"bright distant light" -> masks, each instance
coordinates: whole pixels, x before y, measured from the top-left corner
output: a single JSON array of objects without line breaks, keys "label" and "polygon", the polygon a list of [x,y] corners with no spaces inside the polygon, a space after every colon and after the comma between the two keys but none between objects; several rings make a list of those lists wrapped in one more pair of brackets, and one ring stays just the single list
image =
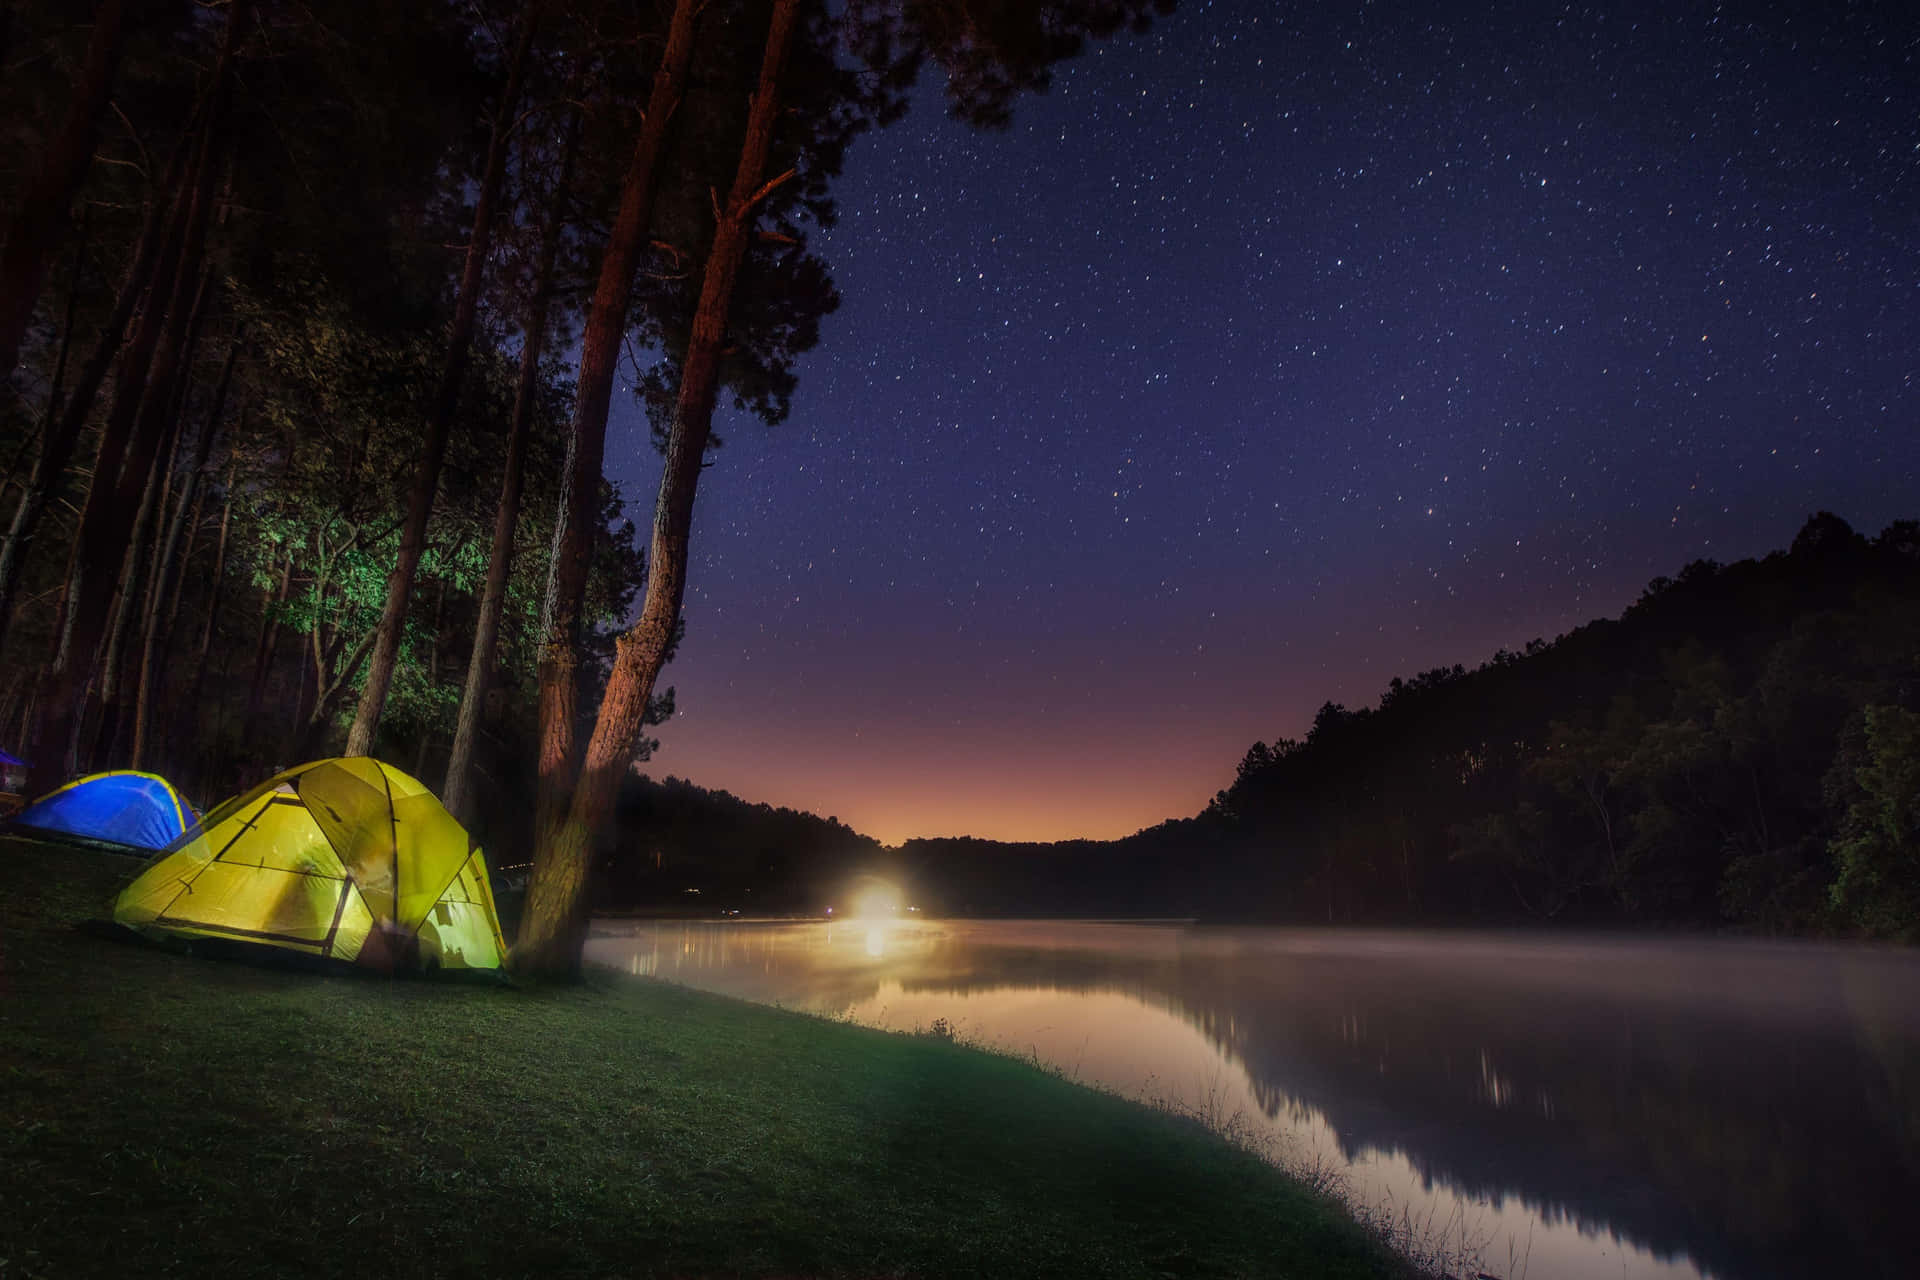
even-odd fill
[{"label": "bright distant light", "polygon": [[902,894],[896,886],[876,879],[868,878],[856,888],[852,908],[852,916],[857,919],[875,919],[890,918],[900,914],[903,904]]}]

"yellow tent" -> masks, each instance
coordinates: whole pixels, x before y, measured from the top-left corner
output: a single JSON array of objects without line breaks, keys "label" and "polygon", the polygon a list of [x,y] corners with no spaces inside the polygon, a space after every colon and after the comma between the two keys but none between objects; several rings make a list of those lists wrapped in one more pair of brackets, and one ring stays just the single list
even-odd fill
[{"label": "yellow tent", "polygon": [[483,855],[461,826],[423,785],[397,769],[362,756],[298,765],[219,807],[162,853],[117,897],[114,921],[148,934],[233,939],[390,971],[404,968],[499,969],[505,953]]}]

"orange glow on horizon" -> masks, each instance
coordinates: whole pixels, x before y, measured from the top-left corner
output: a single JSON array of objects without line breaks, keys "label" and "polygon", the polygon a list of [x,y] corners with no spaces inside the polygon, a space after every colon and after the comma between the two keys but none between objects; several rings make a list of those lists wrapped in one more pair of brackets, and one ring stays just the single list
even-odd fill
[{"label": "orange glow on horizon", "polygon": [[[1288,662],[1276,664],[1269,642],[1248,638],[1187,672],[1158,669],[1150,680],[1131,674],[1149,663],[1139,636],[1088,638],[1080,656],[1038,650],[1022,665],[984,664],[979,654],[936,663],[937,637],[907,636],[893,657],[849,672],[830,662],[753,671],[753,678],[714,678],[701,672],[697,655],[669,670],[683,710],[657,731],[662,746],[640,769],[657,779],[673,776],[753,802],[815,813],[894,847],[911,838],[971,836],[1002,841],[1113,840],[1173,819],[1192,818],[1233,781],[1237,765],[1254,742],[1304,736],[1323,701],[1372,706],[1389,678],[1456,660],[1474,666],[1498,649],[1565,628],[1548,617],[1523,623],[1490,618],[1437,649],[1405,626],[1395,643],[1405,654],[1380,662],[1355,648],[1348,626],[1289,639]],[[789,659],[784,651],[755,650],[764,658]]]},{"label": "orange glow on horizon", "polygon": [[1161,822],[1196,815],[1229,778],[1243,748],[1216,747],[1179,771],[1162,759],[1090,759],[1086,751],[1013,750],[998,758],[957,758],[950,748],[917,752],[906,742],[897,750],[864,750],[856,743],[842,755],[813,750],[785,750],[762,737],[749,744],[709,744],[681,739],[642,767],[652,777],[677,776],[710,789],[724,789],[746,800],[833,817],[856,831],[894,847],[914,837],[972,836],[992,840],[1045,842],[1074,839],[1116,839]]}]

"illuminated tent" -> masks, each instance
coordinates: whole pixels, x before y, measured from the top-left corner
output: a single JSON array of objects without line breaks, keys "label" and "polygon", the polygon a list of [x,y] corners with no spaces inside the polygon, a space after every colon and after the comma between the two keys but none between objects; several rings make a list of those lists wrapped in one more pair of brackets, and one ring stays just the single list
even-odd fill
[{"label": "illuminated tent", "polygon": [[220,806],[131,883],[115,901],[113,920],[148,935],[235,940],[390,972],[404,968],[498,970],[505,953],[483,855],[463,828],[422,784],[396,769],[363,756],[319,761],[295,767]]},{"label": "illuminated tent", "polygon": [[191,822],[191,811],[168,782],[157,775],[134,771],[114,771],[76,779],[32,803],[15,816],[12,823],[44,833],[125,847],[128,852],[143,854],[165,848],[180,837]]}]

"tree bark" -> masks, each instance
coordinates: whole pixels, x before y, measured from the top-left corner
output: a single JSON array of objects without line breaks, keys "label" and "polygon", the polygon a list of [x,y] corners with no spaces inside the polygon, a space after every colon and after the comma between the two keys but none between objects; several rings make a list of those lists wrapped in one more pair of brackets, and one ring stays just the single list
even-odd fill
[{"label": "tree bark", "polygon": [[[362,664],[374,646],[378,629],[368,631],[345,657],[331,680],[326,679],[324,661],[316,671],[316,695],[314,708],[303,719],[297,716],[295,729],[287,740],[286,754],[290,763],[310,759],[323,736],[328,722],[343,703]],[[302,663],[300,691],[296,701],[296,713],[304,702],[306,665]]]},{"label": "tree bark", "polygon": [[103,658],[97,663],[99,715],[88,765],[94,770],[108,768],[117,755],[117,744],[122,724],[126,648],[136,617],[144,615],[143,597],[151,594],[150,529],[166,508],[173,460],[178,444],[177,432],[171,429],[154,466],[149,472],[131,530]]},{"label": "tree bark", "polygon": [[609,814],[632,761],[652,692],[677,623],[683,597],[693,506],[718,387],[719,365],[737,273],[760,201],[792,173],[761,183],[778,113],[779,79],[798,10],[798,0],[775,0],[760,74],[733,183],[709,253],[670,430],[653,523],[645,601],[638,621],[617,638],[615,662],[565,821],[538,846],[514,963],[524,972],[550,977],[576,977],[586,934],[593,840]]},{"label": "tree bark", "polygon": [[547,335],[554,272],[568,186],[579,133],[578,112],[570,117],[566,142],[536,267],[535,285],[524,327],[519,377],[490,552],[489,565],[443,787],[443,802],[459,821],[471,828],[476,816],[469,791],[480,722],[492,676],[523,491],[525,454],[539,383],[539,367]]},{"label": "tree bark", "polygon": [[[189,708],[190,722],[203,729],[206,723],[201,695],[206,676],[217,621],[225,595],[225,575],[236,464],[229,462],[214,562],[211,573],[207,606],[192,665],[193,679],[184,705]],[[223,707],[227,699],[221,698],[216,701]],[[223,662],[223,675],[227,665]]]},{"label": "tree bark", "polygon": [[90,167],[100,118],[110,98],[122,43],[124,0],[100,0],[85,60],[75,74],[68,114],[60,132],[50,143],[9,225],[0,258],[0,383],[10,379],[74,195]]},{"label": "tree bark", "polygon": [[130,767],[141,769],[149,739],[149,714],[157,678],[155,659],[159,644],[162,612],[177,594],[182,536],[189,524],[188,513],[197,509],[198,488],[220,421],[241,343],[237,335],[229,347],[205,422],[197,438],[173,518],[160,545],[150,602],[145,618],[134,707],[134,732]]},{"label": "tree bark", "polygon": [[539,14],[538,0],[528,0],[506,85],[492,124],[487,156],[449,336],[447,355],[408,500],[408,509],[364,685],[345,749],[347,755],[370,755],[389,691],[403,634],[407,608],[420,561],[449,436],[467,366],[497,202],[506,166],[506,153]]},{"label": "tree bark", "polygon": [[204,670],[210,651],[222,600],[233,494],[235,467],[230,463],[224,490],[221,519],[217,538],[214,564],[211,572],[208,605],[200,637],[195,650],[196,688],[199,673]]},{"label": "tree bark", "polygon": [[264,691],[278,645],[279,629],[278,612],[284,605],[290,589],[294,555],[290,549],[284,560],[277,590],[262,592],[261,625],[256,641],[253,668],[249,683],[246,718],[249,723],[255,722],[260,713]]},{"label": "tree bark", "polygon": [[579,618],[596,537],[607,419],[614,376],[620,359],[635,272],[650,229],[658,169],[671,121],[680,101],[693,48],[693,25],[701,6],[698,0],[676,0],[661,61],[651,85],[645,116],[624,177],[619,209],[605,247],[583,339],[541,625],[543,638],[539,670],[539,751],[536,811],[536,848],[545,846],[564,818],[571,802],[577,768],[574,727],[577,694]]},{"label": "tree bark", "polygon": [[203,256],[213,197],[212,178],[225,134],[224,124],[234,76],[233,65],[250,13],[250,0],[232,0],[195,163],[190,201],[185,190],[176,209],[172,254],[163,247],[146,314],[122,357],[114,403],[75,540],[76,555],[42,713],[33,780],[49,789],[75,766],[78,695],[107,620],[112,582],[105,569],[123,558],[137,501],[163,433],[191,306],[190,292]]}]

